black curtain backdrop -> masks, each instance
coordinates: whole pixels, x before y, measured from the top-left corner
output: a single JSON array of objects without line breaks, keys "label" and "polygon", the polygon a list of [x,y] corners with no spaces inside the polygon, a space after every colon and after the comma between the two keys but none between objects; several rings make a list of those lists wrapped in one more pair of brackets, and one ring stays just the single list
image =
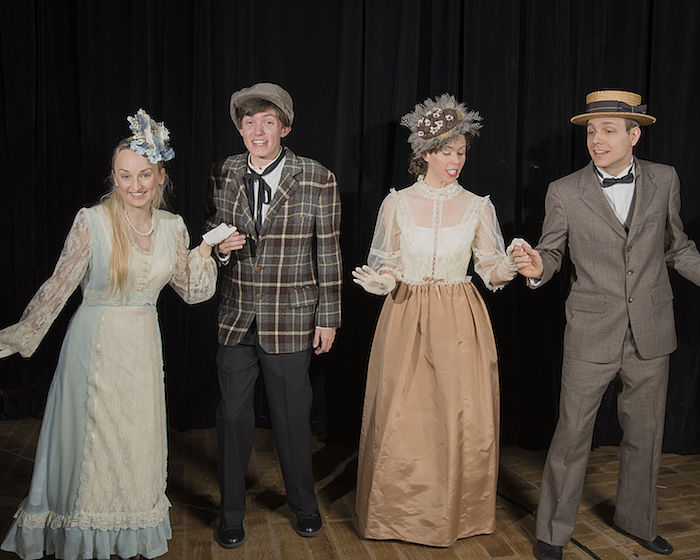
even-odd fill
[{"label": "black curtain backdrop", "polygon": [[[636,155],[676,166],[682,180],[683,218],[690,238],[700,240],[700,191],[697,176],[700,39],[700,2],[664,0],[464,0],[214,1],[124,0],[120,2],[10,0],[0,3],[0,189],[0,233],[4,248],[0,281],[0,325],[14,323],[38,287],[50,275],[76,210],[99,201],[114,145],[129,132],[125,117],[142,107],[169,126],[177,156],[168,168],[176,187],[169,206],[184,217],[194,241],[202,234],[208,165],[244,148],[228,116],[228,97],[235,90],[258,81],[274,81],[291,91],[297,117],[287,143],[295,152],[316,158],[337,173],[343,202],[342,245],[345,266],[344,323],[332,353],[315,361],[318,404],[326,397],[329,436],[352,441],[358,434],[368,353],[381,302],[352,284],[349,270],[365,262],[378,206],[390,187],[409,185],[407,132],[396,123],[423,98],[449,91],[483,113],[485,125],[468,158],[460,183],[478,194],[492,196],[507,242],[514,234],[538,241],[547,183],[588,163],[583,131],[567,120],[582,108],[586,92],[604,87],[640,91],[659,122],[645,131]],[[547,447],[556,422],[563,332],[563,302],[569,288],[568,264],[544,289],[532,292],[519,280],[495,295],[482,290],[492,317],[500,356],[503,441],[529,448]],[[179,429],[212,426],[218,395],[214,358],[216,349],[216,300],[189,308],[167,287],[158,303],[164,340],[169,424]],[[686,453],[700,452],[700,289],[672,272],[679,346],[672,358],[664,450]],[[75,293],[32,359],[15,356],[0,362],[0,411],[5,417],[40,416],[68,322],[81,298]],[[595,445],[619,442],[614,383],[603,400],[595,435]]]}]

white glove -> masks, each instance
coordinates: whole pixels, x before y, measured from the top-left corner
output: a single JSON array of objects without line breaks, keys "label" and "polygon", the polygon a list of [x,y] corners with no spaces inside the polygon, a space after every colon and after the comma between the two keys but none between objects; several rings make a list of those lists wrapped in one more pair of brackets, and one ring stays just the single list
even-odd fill
[{"label": "white glove", "polygon": [[232,234],[236,231],[236,227],[229,227],[224,223],[220,223],[217,227],[212,229],[206,233],[202,236],[204,241],[209,245],[213,247],[217,245],[226,239]]},{"label": "white glove", "polygon": [[396,287],[396,280],[389,274],[379,274],[367,265],[355,268],[352,272],[354,282],[362,287],[366,292],[382,296],[391,292]]},{"label": "white glove", "polygon": [[506,250],[506,254],[510,256],[511,256],[514,249],[516,245],[524,245],[528,247],[531,247],[529,243],[523,239],[521,238],[514,238],[511,242]]}]

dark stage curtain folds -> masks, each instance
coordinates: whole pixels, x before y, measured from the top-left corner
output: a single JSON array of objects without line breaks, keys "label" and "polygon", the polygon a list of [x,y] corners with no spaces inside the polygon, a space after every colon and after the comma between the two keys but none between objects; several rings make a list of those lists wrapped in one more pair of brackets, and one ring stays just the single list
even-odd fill
[{"label": "dark stage curtain folds", "polygon": [[[244,149],[227,113],[230,93],[258,81],[275,81],[289,90],[295,101],[296,120],[286,144],[297,153],[316,158],[337,173],[343,202],[342,245],[345,263],[344,320],[334,351],[313,365],[324,376],[330,437],[353,440],[358,432],[369,349],[381,302],[350,282],[350,269],[365,262],[377,210],[389,188],[409,185],[407,131],[397,125],[399,118],[427,97],[450,91],[483,114],[485,128],[469,154],[460,182],[478,195],[491,194],[507,241],[516,234],[535,244],[540,232],[547,183],[588,163],[583,130],[568,123],[582,107],[586,92],[606,87],[640,91],[659,122],[644,132],[638,156],[674,165],[682,177],[683,218],[690,238],[700,241],[700,191],[697,176],[698,75],[700,3],[690,0],[545,0],[541,1],[443,0],[354,0],[289,2],[125,0],[121,2],[13,0],[0,3],[0,163],[3,171],[0,225],[5,271],[0,277],[0,327],[17,321],[30,298],[51,272],[77,209],[98,202],[114,145],[129,132],[125,117],[142,107],[169,127],[177,156],[168,168],[175,186],[169,208],[183,215],[195,242],[202,233],[208,167],[213,161]],[[557,416],[562,341],[569,268],[565,263],[562,273],[542,289],[532,293],[519,279],[494,296],[482,289],[492,317],[500,355],[503,441],[531,448],[547,447]],[[216,345],[216,300],[188,308],[167,287],[158,303],[165,347],[168,411],[171,425],[180,429],[212,426],[218,393],[214,360]],[[686,453],[700,452],[700,289],[672,271],[679,347],[672,357],[664,450]],[[0,361],[0,412],[7,417],[40,415],[68,321],[81,298],[75,293],[32,359],[13,357]],[[603,400],[595,435],[595,445],[619,441],[614,383]]]}]

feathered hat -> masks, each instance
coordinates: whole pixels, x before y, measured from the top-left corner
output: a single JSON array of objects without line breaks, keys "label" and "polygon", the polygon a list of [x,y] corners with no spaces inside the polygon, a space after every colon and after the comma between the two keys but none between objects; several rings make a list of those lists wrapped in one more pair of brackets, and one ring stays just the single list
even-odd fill
[{"label": "feathered hat", "polygon": [[468,109],[465,104],[457,102],[453,95],[445,93],[434,99],[428,98],[422,103],[417,104],[412,112],[408,113],[401,118],[400,124],[407,127],[411,132],[408,141],[415,155],[430,151],[448,142],[453,138],[460,135],[468,134],[474,137],[478,136],[482,118],[477,111]]}]

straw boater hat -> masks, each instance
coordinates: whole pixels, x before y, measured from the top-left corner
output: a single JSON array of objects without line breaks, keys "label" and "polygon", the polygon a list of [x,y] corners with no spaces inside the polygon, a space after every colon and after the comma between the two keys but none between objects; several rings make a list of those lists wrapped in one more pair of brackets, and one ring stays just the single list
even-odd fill
[{"label": "straw boater hat", "polygon": [[411,131],[408,141],[415,156],[439,147],[459,135],[468,134],[472,136],[478,136],[482,118],[477,111],[470,110],[462,103],[458,103],[454,96],[446,93],[433,99],[428,98],[422,103],[417,104],[412,112],[408,113],[402,117],[400,123]]},{"label": "straw boater hat", "polygon": [[647,106],[641,104],[641,96],[635,93],[621,90],[602,90],[589,93],[586,97],[586,105],[583,113],[570,118],[571,123],[578,125],[586,125],[591,118],[610,117],[630,118],[636,120],[642,126],[653,124],[657,119],[646,113]]}]

